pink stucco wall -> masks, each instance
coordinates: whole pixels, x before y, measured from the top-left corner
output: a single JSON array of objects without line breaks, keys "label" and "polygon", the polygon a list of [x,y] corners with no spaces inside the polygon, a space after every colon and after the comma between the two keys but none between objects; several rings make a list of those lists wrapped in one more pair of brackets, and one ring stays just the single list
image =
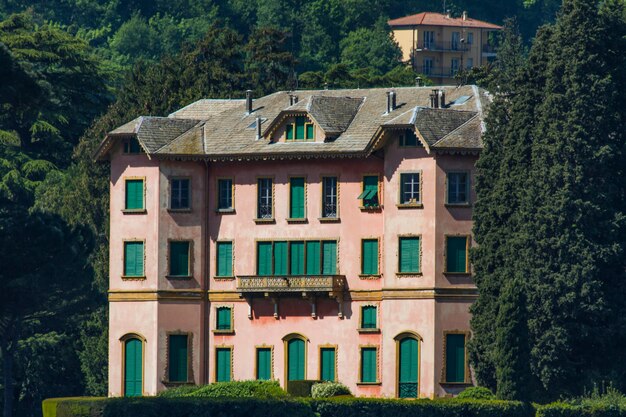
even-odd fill
[{"label": "pink stucco wall", "polygon": [[[146,156],[123,155],[118,145],[111,153],[110,316],[109,391],[112,396],[122,395],[122,352],[120,338],[129,333],[138,333],[145,338],[144,393],[150,396],[166,387],[163,383],[167,362],[167,334],[173,332],[193,333],[190,356],[193,383],[206,383],[215,381],[215,347],[233,346],[233,379],[253,379],[255,375],[255,346],[273,346],[273,377],[285,384],[285,351],[283,338],[296,332],[307,338],[307,379],[319,378],[319,345],[337,345],[337,378],[359,396],[397,396],[396,336],[406,333],[419,338],[419,392],[422,397],[448,395],[456,390],[441,384],[444,331],[468,331],[470,298],[434,296],[438,288],[474,288],[470,275],[448,276],[443,272],[445,234],[471,234],[471,207],[454,208],[445,206],[446,170],[463,170],[473,172],[475,156],[429,154],[423,147],[400,148],[393,134],[382,150],[365,159],[313,159],[247,162],[149,161]],[[215,261],[217,240],[233,240],[234,276],[256,275],[256,243],[259,239],[282,240],[302,239],[338,240],[338,274],[345,275],[348,289],[344,294],[342,319],[336,300],[322,294],[314,300],[297,295],[277,298],[278,315],[275,319],[273,301],[260,294],[250,301],[237,293],[237,279],[216,279]],[[146,239],[146,280],[126,282],[122,279],[123,239]],[[168,240],[193,240],[193,278],[184,280],[168,278]],[[398,275],[398,238],[402,235],[419,235],[421,239],[421,274]],[[257,177],[274,178],[275,223],[255,223]],[[124,178],[130,176],[146,177],[146,214],[123,214],[124,196]],[[322,195],[321,177],[330,175],[339,177],[339,222],[320,222]],[[358,385],[360,345],[374,345],[379,347],[379,385]],[[361,238],[380,238],[380,278],[366,279],[360,277]],[[304,176],[306,180],[306,222],[288,223],[290,176]],[[399,179],[402,172],[421,172],[421,208],[399,208]],[[190,177],[192,186],[192,210],[185,212],[169,211],[169,180],[173,177]],[[382,210],[360,210],[361,179],[366,174],[380,174]],[[217,178],[233,178],[235,213],[217,213]],[[377,305],[380,333],[358,333],[361,305]],[[222,306],[234,308],[234,333],[216,334],[215,309]],[[313,301],[316,307],[316,318],[311,317]]]}]

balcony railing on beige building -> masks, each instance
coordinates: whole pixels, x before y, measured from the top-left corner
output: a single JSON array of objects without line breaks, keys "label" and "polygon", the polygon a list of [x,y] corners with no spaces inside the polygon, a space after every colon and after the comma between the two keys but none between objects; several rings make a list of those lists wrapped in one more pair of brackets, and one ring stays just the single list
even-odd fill
[{"label": "balcony railing on beige building", "polygon": [[289,293],[302,292],[321,293],[325,292],[334,293],[341,292],[345,289],[345,275],[323,275],[299,276],[237,276],[237,291],[242,294],[251,293]]}]

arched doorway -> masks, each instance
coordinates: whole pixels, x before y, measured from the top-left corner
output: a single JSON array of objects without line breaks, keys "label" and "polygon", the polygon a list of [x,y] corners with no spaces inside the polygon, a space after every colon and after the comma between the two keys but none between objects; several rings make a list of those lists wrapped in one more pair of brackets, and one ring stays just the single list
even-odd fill
[{"label": "arched doorway", "polygon": [[123,374],[123,395],[127,397],[143,396],[143,348],[144,340],[136,335],[129,335],[122,338],[124,355]]},{"label": "arched doorway", "polygon": [[419,379],[419,336],[411,332],[402,334],[396,337],[397,349],[397,396],[400,398],[417,398],[419,395],[418,383]]},{"label": "arched doorway", "polygon": [[291,381],[306,379],[306,344],[307,338],[299,334],[292,334],[283,338],[285,345],[285,351],[286,355],[285,362],[286,369],[285,370],[285,379],[287,384]]}]

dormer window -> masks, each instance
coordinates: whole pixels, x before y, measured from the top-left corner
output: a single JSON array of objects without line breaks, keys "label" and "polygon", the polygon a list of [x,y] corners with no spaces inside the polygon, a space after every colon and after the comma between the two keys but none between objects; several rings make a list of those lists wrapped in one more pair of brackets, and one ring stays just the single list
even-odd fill
[{"label": "dormer window", "polygon": [[294,123],[288,124],[286,125],[285,136],[286,141],[295,141],[314,140],[315,136],[314,127],[312,123],[308,122],[306,116],[296,116],[294,119]]},{"label": "dormer window", "polygon": [[416,135],[414,131],[408,130],[404,131],[406,132],[400,134],[400,138],[399,143],[400,147],[414,147],[418,146],[418,140]]},{"label": "dormer window", "polygon": [[124,141],[124,153],[127,154],[137,154],[142,152],[140,145],[137,139],[135,138],[130,138]]}]

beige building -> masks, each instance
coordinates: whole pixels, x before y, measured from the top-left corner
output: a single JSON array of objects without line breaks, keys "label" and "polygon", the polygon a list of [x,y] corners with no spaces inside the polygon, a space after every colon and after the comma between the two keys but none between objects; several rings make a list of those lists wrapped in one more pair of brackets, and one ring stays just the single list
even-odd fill
[{"label": "beige building", "polygon": [[391,20],[387,23],[392,27],[394,37],[402,50],[404,61],[411,64],[416,71],[425,74],[437,85],[455,84],[454,76],[462,68],[471,68],[475,66],[480,66],[495,58],[494,34],[503,28],[494,24],[470,18],[464,12],[462,17],[456,18],[434,12],[423,12],[418,14]]}]

